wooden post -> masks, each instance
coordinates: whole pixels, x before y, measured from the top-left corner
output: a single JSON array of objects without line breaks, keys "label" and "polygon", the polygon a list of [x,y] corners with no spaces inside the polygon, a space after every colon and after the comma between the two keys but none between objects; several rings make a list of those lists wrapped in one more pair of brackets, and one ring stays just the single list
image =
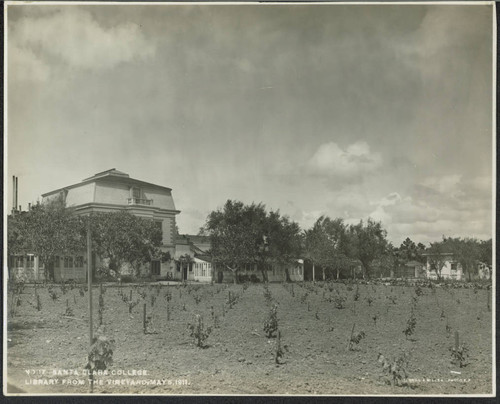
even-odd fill
[{"label": "wooden post", "polygon": [[89,218],[87,232],[87,269],[88,273],[87,277],[89,294],[88,295],[89,319],[89,337],[90,347],[93,343],[93,333],[92,300],[92,267],[91,244],[90,221],[90,216]]},{"label": "wooden post", "polygon": [[[88,285],[88,296],[89,318],[89,336],[90,348],[93,344],[93,328],[92,305],[92,265],[91,242],[90,221],[90,217],[89,215],[87,226],[87,269],[88,273],[87,277]],[[89,388],[91,393],[93,393],[93,376],[91,373],[90,377]]]},{"label": "wooden post", "polygon": [[352,328],[349,340],[348,347],[348,351],[350,350],[352,342],[352,338],[354,331],[355,327],[355,323],[354,323]]},{"label": "wooden post", "polygon": [[144,303],[143,308],[143,330],[145,334],[146,332],[146,303]]},{"label": "wooden post", "polygon": [[132,290],[131,288],[130,293],[129,301],[132,302]]},{"label": "wooden post", "polygon": [[459,333],[456,329],[455,334],[455,351],[457,354],[459,347]]},{"label": "wooden post", "polygon": [[279,364],[279,353],[281,349],[281,345],[280,347],[281,341],[281,334],[280,330],[278,330],[277,335],[277,342],[275,356],[275,363],[278,364]]},{"label": "wooden post", "polygon": [[313,282],[315,282],[315,265],[313,261],[312,272],[313,270]]}]

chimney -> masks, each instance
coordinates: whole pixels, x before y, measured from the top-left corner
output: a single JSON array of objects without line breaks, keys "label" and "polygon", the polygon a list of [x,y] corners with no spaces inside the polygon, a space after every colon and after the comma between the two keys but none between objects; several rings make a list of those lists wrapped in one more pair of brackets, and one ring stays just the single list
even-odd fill
[{"label": "chimney", "polygon": [[[18,178],[16,175],[15,180],[15,200],[16,202],[14,206],[17,206],[18,202]],[[21,210],[20,208],[19,210]]]},{"label": "chimney", "polygon": [[16,178],[17,177],[13,176],[13,191],[12,210],[15,211],[17,205],[16,196]]}]

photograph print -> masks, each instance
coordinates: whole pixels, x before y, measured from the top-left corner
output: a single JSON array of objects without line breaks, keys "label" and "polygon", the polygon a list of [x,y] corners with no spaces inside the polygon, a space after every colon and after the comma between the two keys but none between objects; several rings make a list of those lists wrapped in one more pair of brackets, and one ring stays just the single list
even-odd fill
[{"label": "photograph print", "polygon": [[3,392],[7,395],[109,395],[484,396],[495,396],[495,159],[496,17],[495,2],[377,3],[195,3],[9,2],[4,6],[4,271]]}]

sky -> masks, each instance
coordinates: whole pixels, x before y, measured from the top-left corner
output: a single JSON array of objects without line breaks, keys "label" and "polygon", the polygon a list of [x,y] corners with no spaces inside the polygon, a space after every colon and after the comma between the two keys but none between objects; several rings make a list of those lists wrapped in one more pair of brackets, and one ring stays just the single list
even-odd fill
[{"label": "sky", "polygon": [[348,225],[370,217],[383,223],[391,242],[398,246],[406,237],[427,244],[445,236],[492,238],[492,62],[492,5],[227,5],[88,5],[7,5],[7,160],[4,183],[6,206],[10,212],[13,174],[19,178],[19,202],[24,208],[46,192],[78,182],[100,171],[115,168],[141,180],[172,188],[180,233],[197,233],[210,211],[222,207],[227,199],[261,203],[297,221],[303,229],[310,228],[320,215],[343,218]]}]

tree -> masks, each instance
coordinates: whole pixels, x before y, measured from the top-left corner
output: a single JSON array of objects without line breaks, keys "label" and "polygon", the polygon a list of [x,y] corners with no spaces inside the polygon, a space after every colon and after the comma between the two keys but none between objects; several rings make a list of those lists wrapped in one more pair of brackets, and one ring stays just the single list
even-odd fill
[{"label": "tree", "polygon": [[480,242],[480,260],[489,266],[493,265],[492,264],[492,259],[493,255],[492,250],[492,239],[488,239],[490,240],[484,240]]},{"label": "tree", "polygon": [[95,253],[99,256],[108,260],[108,269],[117,274],[121,273],[123,267],[128,264],[133,268],[134,275],[138,275],[141,266],[153,259],[159,259],[163,256],[160,248],[162,244],[162,233],[161,226],[156,222],[150,219],[138,217],[125,211],[119,211],[108,213],[94,213],[89,216],[92,239],[92,246]]},{"label": "tree", "polygon": [[398,250],[399,252],[399,257],[406,262],[415,261],[422,262],[423,258],[422,254],[425,250],[425,246],[422,243],[416,244],[408,237],[407,237],[400,246]]},{"label": "tree", "polygon": [[[302,240],[301,239],[301,230],[298,224],[292,221],[286,216],[281,216],[279,211],[271,211],[265,218],[263,224],[263,229],[262,242],[259,241],[257,248],[259,260],[264,269],[269,262],[276,264],[285,268],[285,276],[287,282],[291,281],[290,275],[287,266],[300,256]],[[267,281],[267,272],[264,280]]]},{"label": "tree", "polygon": [[208,215],[205,227],[210,236],[211,244],[211,254],[215,263],[220,264],[232,271],[234,276],[234,283],[237,283],[238,272],[244,265],[255,261],[256,253],[255,249],[256,237],[252,232],[253,227],[245,206],[242,202],[228,200],[223,208],[212,212]]},{"label": "tree", "polygon": [[351,265],[352,260],[348,256],[348,248],[347,244],[349,240],[346,233],[346,227],[342,219],[338,218],[332,219],[326,216],[321,216],[315,223],[312,228],[304,232],[304,249],[306,256],[313,264],[313,273],[314,271],[314,265],[317,264],[321,266],[323,270],[323,280],[326,276],[325,269],[336,271],[336,278],[338,279],[342,270]]},{"label": "tree", "polygon": [[315,281],[315,265],[320,263],[323,259],[323,252],[326,247],[326,238],[324,232],[324,230],[321,225],[321,221],[322,217],[320,217],[315,223],[312,228],[305,231],[303,236],[304,252],[305,256],[308,260],[312,262],[313,270],[313,281]]},{"label": "tree", "polygon": [[371,277],[372,264],[374,260],[380,257],[387,252],[388,244],[386,237],[387,233],[380,222],[376,222],[370,218],[366,222],[366,224],[361,220],[359,224],[349,226],[347,233],[348,243],[347,242],[349,256],[353,259],[359,259],[363,267],[363,277]]},{"label": "tree", "polygon": [[438,279],[441,280],[441,273],[442,269],[446,263],[447,257],[446,259],[446,254],[450,252],[447,249],[443,242],[431,242],[430,246],[427,250],[427,253],[431,271],[435,271]]},{"label": "tree", "polygon": [[464,272],[468,274],[469,281],[472,281],[472,275],[476,275],[478,271],[478,266],[482,256],[481,245],[479,241],[473,238],[453,238],[449,237],[443,239],[443,243],[449,251],[453,253],[455,260],[460,263]]},{"label": "tree", "polygon": [[327,248],[325,252],[327,255],[325,258],[325,265],[329,268],[336,271],[336,278],[339,279],[340,273],[346,266],[350,265],[350,260],[347,255],[347,246],[348,238],[346,234],[346,227],[342,219],[338,218],[334,219],[326,218],[323,222],[323,226],[326,233],[327,243]]},{"label": "tree", "polygon": [[[267,282],[267,269],[271,264],[286,265],[299,255],[301,245],[300,226],[285,216],[281,216],[278,210],[267,213],[264,204],[254,204],[246,205],[241,202],[228,200],[223,208],[210,213],[204,226],[211,240],[211,253],[214,263],[222,265],[233,272],[236,284],[239,271],[246,265],[257,265],[262,274],[263,280]],[[291,279],[287,274],[287,280]]]},{"label": "tree", "polygon": [[73,255],[85,249],[84,224],[81,218],[75,215],[71,209],[65,208],[61,201],[56,200],[46,204],[37,204],[27,212],[21,212],[8,217],[8,246],[10,255],[31,253],[39,257],[40,262],[44,265],[46,279],[53,277],[52,270],[55,259],[60,255]]}]

